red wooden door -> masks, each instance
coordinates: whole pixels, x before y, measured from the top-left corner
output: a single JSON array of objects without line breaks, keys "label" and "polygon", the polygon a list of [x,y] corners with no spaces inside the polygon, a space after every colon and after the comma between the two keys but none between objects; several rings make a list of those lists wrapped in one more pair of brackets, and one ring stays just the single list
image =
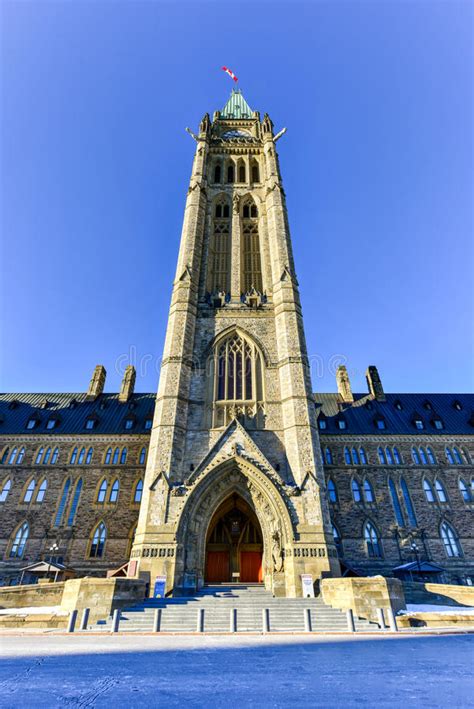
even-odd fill
[{"label": "red wooden door", "polygon": [[260,582],[263,580],[262,561],[262,552],[246,551],[242,551],[240,557],[240,580],[244,582]]},{"label": "red wooden door", "polygon": [[229,581],[229,551],[209,551],[207,555],[206,582],[225,582]]}]

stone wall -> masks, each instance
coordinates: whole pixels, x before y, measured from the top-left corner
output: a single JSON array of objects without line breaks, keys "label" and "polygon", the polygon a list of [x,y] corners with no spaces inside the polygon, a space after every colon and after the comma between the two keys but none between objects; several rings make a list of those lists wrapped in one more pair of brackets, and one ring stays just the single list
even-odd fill
[{"label": "stone wall", "polygon": [[61,609],[65,611],[78,610],[80,614],[84,608],[90,608],[90,622],[94,623],[111,615],[116,608],[122,608],[138,602],[145,597],[145,582],[138,579],[116,578],[102,578],[86,577],[79,579],[74,579],[66,582],[61,601]]},{"label": "stone wall", "polygon": [[0,608],[17,608],[47,606],[53,606],[60,605],[66,582],[58,582],[34,585],[26,585],[7,587],[0,587]]},{"label": "stone wall", "polygon": [[470,606],[474,607],[474,587],[457,585],[443,584],[405,582],[403,585],[407,603],[414,604],[427,604],[457,606]]},{"label": "stone wall", "polygon": [[402,583],[398,579],[378,577],[338,578],[323,579],[320,583],[321,594],[325,603],[335,608],[346,610],[352,609],[355,615],[361,618],[377,621],[377,608],[392,608],[394,614],[406,607]]}]

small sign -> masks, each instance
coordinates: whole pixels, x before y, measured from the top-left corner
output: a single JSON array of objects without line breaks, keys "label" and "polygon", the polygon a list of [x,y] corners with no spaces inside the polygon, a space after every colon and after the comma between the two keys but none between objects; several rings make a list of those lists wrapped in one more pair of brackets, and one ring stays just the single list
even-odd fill
[{"label": "small sign", "polygon": [[313,579],[312,575],[308,574],[302,574],[301,576],[303,591],[303,597],[307,598],[310,597],[314,597],[314,590]]},{"label": "small sign", "polygon": [[164,598],[165,596],[166,578],[166,574],[161,576],[156,576],[155,579],[153,598]]}]

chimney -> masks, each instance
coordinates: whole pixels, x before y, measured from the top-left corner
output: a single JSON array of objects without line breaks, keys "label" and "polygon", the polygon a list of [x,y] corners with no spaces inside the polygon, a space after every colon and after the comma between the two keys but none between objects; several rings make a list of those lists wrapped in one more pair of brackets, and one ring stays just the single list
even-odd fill
[{"label": "chimney", "polygon": [[341,365],[337,368],[336,376],[336,380],[338,392],[343,402],[349,403],[353,403],[354,399],[352,394],[350,382],[346,367],[347,366]]},{"label": "chimney", "polygon": [[374,366],[368,366],[366,373],[366,378],[370,395],[378,401],[385,401],[386,399],[383,388],[381,380],[377,368]]},{"label": "chimney", "polygon": [[89,386],[87,393],[86,401],[92,401],[102,394],[105,385],[106,373],[106,368],[102,365],[97,365],[94,370]]},{"label": "chimney", "polygon": [[125,370],[124,375],[122,381],[120,393],[118,399],[122,403],[126,403],[132,395],[134,391],[135,382],[136,378],[136,371],[134,366],[128,365]]}]

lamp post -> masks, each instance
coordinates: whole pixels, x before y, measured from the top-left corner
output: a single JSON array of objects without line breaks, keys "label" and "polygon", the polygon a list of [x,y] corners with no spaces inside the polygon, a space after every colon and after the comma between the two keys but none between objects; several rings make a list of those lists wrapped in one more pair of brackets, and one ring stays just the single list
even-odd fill
[{"label": "lamp post", "polygon": [[416,543],[413,541],[410,546],[415,556],[417,564],[418,572],[419,576],[421,574],[421,570],[419,554],[419,549]]},{"label": "lamp post", "polygon": [[[51,560],[51,553],[57,552],[59,549],[58,543],[54,542],[49,548],[50,556],[49,554],[48,563],[48,573],[50,572]],[[56,570],[55,579],[56,581],[57,576],[57,572]]]}]

